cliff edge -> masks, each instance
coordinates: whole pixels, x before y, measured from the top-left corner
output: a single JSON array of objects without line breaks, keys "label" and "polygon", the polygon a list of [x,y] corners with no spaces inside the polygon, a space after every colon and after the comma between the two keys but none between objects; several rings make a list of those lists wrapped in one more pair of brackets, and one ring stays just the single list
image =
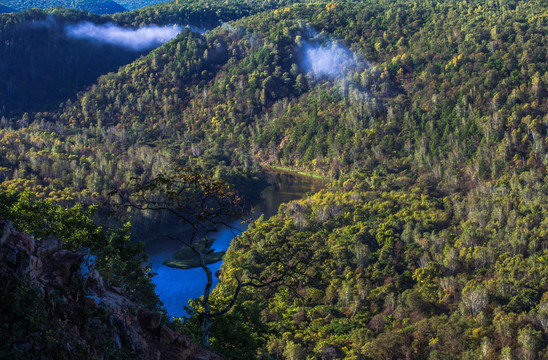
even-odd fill
[{"label": "cliff edge", "polygon": [[153,312],[131,301],[122,289],[106,286],[94,267],[97,260],[95,256],[87,252],[73,252],[62,248],[61,242],[54,237],[38,242],[28,235],[16,231],[8,221],[0,221],[0,358],[27,359],[73,359],[90,358],[113,359],[189,359],[212,360],[221,359],[218,355],[192,344],[187,337],[177,332],[162,322],[162,314]]}]

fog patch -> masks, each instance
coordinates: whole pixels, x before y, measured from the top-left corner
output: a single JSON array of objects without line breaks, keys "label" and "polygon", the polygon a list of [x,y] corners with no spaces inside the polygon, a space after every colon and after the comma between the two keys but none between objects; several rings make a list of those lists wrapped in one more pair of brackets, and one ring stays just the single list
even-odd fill
[{"label": "fog patch", "polygon": [[328,46],[304,44],[304,58],[303,65],[306,72],[310,72],[316,76],[327,76],[332,78],[336,78],[342,75],[352,68],[356,68],[357,64],[354,58],[354,54],[350,50],[343,46],[336,43],[329,43]]},{"label": "fog patch", "polygon": [[67,25],[65,28],[67,38],[87,40],[103,44],[118,46],[137,51],[149,49],[156,47],[174,38],[181,32],[182,28],[178,25],[170,26],[158,26],[154,25],[137,28],[124,28],[110,23],[99,25],[88,22],[84,22],[74,25]]},{"label": "fog patch", "polygon": [[61,24],[51,15],[47,15],[44,20],[34,20],[26,22],[20,25],[28,31],[46,31],[48,35],[52,37],[55,36],[63,36],[64,30]]},{"label": "fog patch", "polygon": [[362,54],[353,51],[345,45],[341,39],[331,39],[323,32],[319,33],[309,26],[304,24],[301,29],[301,34],[296,41],[299,47],[298,54],[300,70],[313,80],[328,79],[339,88],[343,96],[358,109],[359,114],[350,121],[348,125],[353,128],[365,126],[368,118],[385,112],[384,103],[374,95],[370,88],[372,84],[377,88],[380,75],[378,66],[367,60]]},{"label": "fog patch", "polygon": [[328,38],[324,32],[319,33],[309,26],[305,24],[301,30],[302,38],[300,41],[300,65],[303,71],[310,74],[316,78],[327,77],[335,80],[339,80],[345,77],[349,73],[358,71],[362,71],[369,68],[372,65],[362,56],[352,51],[340,40],[333,40]]},{"label": "fog patch", "polygon": [[233,32],[237,30],[231,25],[229,23],[223,22],[221,26],[225,29],[232,33]]},{"label": "fog patch", "polygon": [[49,15],[48,14],[44,20],[33,20],[28,23],[29,26],[33,28],[44,28],[48,29],[57,27],[57,22],[53,16]]},{"label": "fog patch", "polygon": [[189,24],[188,24],[184,27],[187,28],[191,31],[195,33],[200,33],[198,34],[202,35],[209,30],[208,29],[194,26]]}]

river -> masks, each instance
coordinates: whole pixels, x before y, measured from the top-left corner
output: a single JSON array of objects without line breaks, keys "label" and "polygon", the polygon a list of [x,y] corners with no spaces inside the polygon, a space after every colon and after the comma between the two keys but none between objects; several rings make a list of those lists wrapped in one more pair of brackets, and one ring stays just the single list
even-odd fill
[{"label": "river", "polygon": [[[203,293],[206,282],[206,276],[201,268],[196,268],[184,270],[164,266],[162,260],[171,259],[173,255],[181,246],[179,242],[168,239],[159,239],[152,244],[147,245],[147,251],[153,272],[158,274],[152,278],[156,287],[156,291],[163,303],[169,316],[174,317],[181,317],[186,314],[183,307],[191,299],[200,297]],[[308,193],[314,193],[325,187],[326,181],[281,171],[267,171],[269,186],[262,191],[260,200],[253,208],[249,217],[256,218],[262,214],[267,218],[276,214],[280,204],[301,198]],[[223,227],[211,237],[215,239],[212,248],[218,251],[227,250],[232,239],[246,229],[248,224],[242,224],[239,220],[231,224],[240,231]],[[213,274],[220,270],[222,260],[209,266]],[[213,286],[217,284],[218,280],[214,277]]]}]

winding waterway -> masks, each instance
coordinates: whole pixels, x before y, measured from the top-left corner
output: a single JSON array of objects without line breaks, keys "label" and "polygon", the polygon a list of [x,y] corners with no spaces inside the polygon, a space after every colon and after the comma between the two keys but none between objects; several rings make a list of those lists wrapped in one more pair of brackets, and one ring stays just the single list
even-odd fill
[{"label": "winding waterway", "polygon": [[[206,276],[201,268],[196,268],[185,270],[168,267],[162,264],[162,260],[171,259],[173,255],[181,246],[179,242],[168,239],[159,240],[148,245],[147,249],[153,272],[158,274],[153,278],[157,293],[164,304],[169,316],[176,317],[181,317],[186,314],[183,307],[189,300],[203,295],[204,287],[206,283]],[[272,171],[267,173],[270,185],[261,192],[261,199],[253,209],[250,217],[255,218],[263,214],[268,218],[276,214],[280,204],[301,198],[308,193],[313,193],[322,189],[325,185],[325,181],[286,172]],[[232,239],[237,236],[248,227],[237,220],[232,225],[240,231],[223,227],[213,237],[215,241],[212,247],[218,251],[227,250]],[[209,266],[213,274],[221,268],[222,260]],[[217,284],[218,279],[214,278],[213,285]]]}]

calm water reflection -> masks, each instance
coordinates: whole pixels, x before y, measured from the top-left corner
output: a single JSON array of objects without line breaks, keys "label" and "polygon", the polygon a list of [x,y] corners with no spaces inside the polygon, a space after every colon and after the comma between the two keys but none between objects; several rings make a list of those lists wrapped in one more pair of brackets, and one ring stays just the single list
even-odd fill
[{"label": "calm water reflection", "polygon": [[[171,258],[176,251],[180,248],[181,244],[176,241],[168,239],[160,239],[147,246],[153,272],[158,274],[152,279],[156,287],[156,292],[164,304],[169,316],[180,317],[185,315],[183,307],[189,299],[196,298],[202,295],[206,281],[206,276],[201,268],[184,270],[168,267],[162,264],[163,260]],[[280,204],[301,198],[307,193],[313,193],[319,191],[325,186],[326,182],[321,180],[285,172],[272,171],[267,173],[270,185],[261,194],[262,198],[258,205],[254,206],[251,216],[256,218],[262,213],[268,218],[276,213]],[[215,241],[212,247],[218,251],[227,250],[232,239],[246,229],[248,224],[243,224],[238,220],[231,225],[240,230],[223,228],[217,233],[212,234]],[[209,265],[210,270],[214,273],[220,269],[222,261]],[[217,284],[218,279],[214,278],[213,285]]]}]

